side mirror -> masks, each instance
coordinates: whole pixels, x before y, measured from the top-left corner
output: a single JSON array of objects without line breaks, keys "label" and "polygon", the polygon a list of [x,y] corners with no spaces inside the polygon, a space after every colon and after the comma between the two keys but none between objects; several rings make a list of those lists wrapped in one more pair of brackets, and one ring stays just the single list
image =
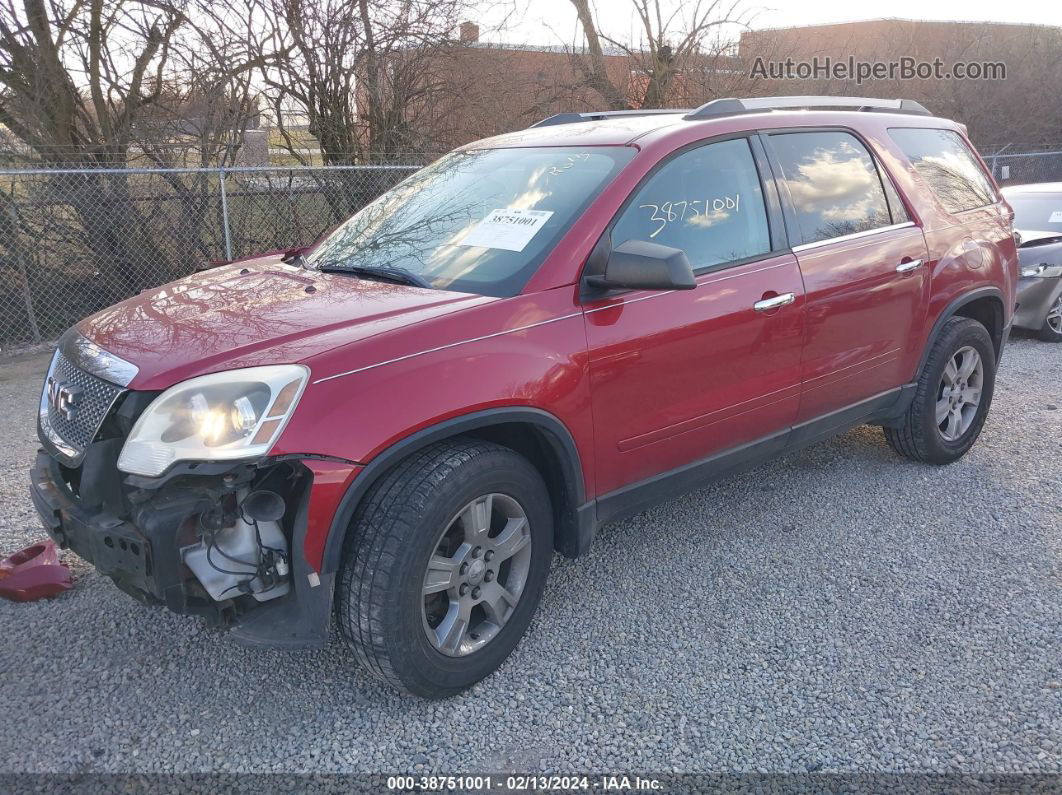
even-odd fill
[{"label": "side mirror", "polygon": [[696,288],[695,277],[686,255],[682,250],[645,241],[629,240],[614,248],[608,253],[603,274],[585,276],[586,283],[593,288],[602,289],[686,290]]}]

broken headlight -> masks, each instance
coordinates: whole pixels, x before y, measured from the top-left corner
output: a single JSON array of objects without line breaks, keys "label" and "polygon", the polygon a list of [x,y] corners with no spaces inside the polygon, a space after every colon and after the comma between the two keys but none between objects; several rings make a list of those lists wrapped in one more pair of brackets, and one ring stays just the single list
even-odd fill
[{"label": "broken headlight", "polygon": [[224,461],[264,455],[276,441],[295,408],[308,378],[309,370],[301,365],[277,365],[234,370],[194,378],[171,387],[154,400],[136,422],[119,456],[118,468],[126,473],[157,477],[176,461]]}]

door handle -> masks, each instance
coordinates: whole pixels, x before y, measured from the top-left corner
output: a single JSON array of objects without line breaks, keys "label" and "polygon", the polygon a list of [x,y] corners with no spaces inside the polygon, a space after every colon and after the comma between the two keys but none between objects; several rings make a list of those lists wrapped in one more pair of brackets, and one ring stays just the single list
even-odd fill
[{"label": "door handle", "polygon": [[766,298],[756,302],[753,305],[754,310],[760,312],[768,311],[779,308],[786,305],[792,304],[795,300],[795,293],[791,293],[780,294],[770,298]]},{"label": "door handle", "polygon": [[920,267],[923,263],[923,259],[917,259],[906,262],[903,262],[895,267],[897,273],[908,273]]}]

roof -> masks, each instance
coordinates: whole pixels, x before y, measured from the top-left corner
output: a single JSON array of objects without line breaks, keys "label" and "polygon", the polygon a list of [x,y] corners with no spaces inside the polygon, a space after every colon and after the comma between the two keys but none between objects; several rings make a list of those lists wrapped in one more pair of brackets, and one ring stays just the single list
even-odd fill
[{"label": "roof", "polygon": [[536,127],[503,134],[470,143],[464,149],[529,146],[568,146],[625,145],[647,133],[674,124],[682,123],[682,116],[690,111],[683,109],[670,114],[658,114],[647,116],[618,117],[546,127]]},{"label": "roof", "polygon": [[771,26],[758,28],[744,32],[742,36],[753,36],[757,34],[793,31],[805,31],[817,29],[864,26],[870,24],[902,24],[932,26],[991,26],[999,28],[1051,28],[1056,26],[1045,23],[1011,22],[991,20],[916,19],[901,17],[873,17],[861,19],[793,25]]},{"label": "roof", "polygon": [[1008,195],[1034,193],[1058,193],[1062,194],[1062,182],[1047,182],[1043,183],[1034,183],[1009,186],[1002,188],[1003,195]]},{"label": "roof", "polygon": [[[792,110],[750,111],[700,119],[684,119],[691,110],[678,108],[672,113],[658,113],[642,116],[624,116],[530,128],[502,134],[470,143],[460,149],[548,146],[585,146],[628,145],[651,134],[656,139],[695,125],[702,129],[719,127],[721,132],[783,126],[790,123],[794,126],[848,126],[857,128],[870,118],[892,120],[900,126],[930,126],[942,124],[952,127],[955,123],[937,116],[845,110]],[[745,122],[745,118],[753,118],[754,122]]]}]

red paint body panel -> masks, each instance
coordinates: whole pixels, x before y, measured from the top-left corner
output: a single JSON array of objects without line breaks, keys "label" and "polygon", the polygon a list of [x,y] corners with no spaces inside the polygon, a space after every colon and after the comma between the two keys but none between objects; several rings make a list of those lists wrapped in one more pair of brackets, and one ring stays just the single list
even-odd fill
[{"label": "red paint body panel", "polygon": [[73,587],[73,581],[69,569],[59,561],[57,548],[50,539],[29,546],[0,561],[0,597],[17,602],[27,602],[55,596]]},{"label": "red paint body panel", "polygon": [[447,419],[485,409],[512,406],[534,407],[552,414],[566,426],[581,451],[584,481],[593,484],[592,426],[583,317],[569,289],[497,300],[456,316],[441,317],[361,343],[335,349],[302,361],[311,368],[311,380],[297,410],[272,451],[277,454],[317,453],[366,462],[403,437]]},{"label": "red paint body panel", "polygon": [[798,421],[808,420],[873,396],[905,382],[921,353],[930,280],[925,265],[903,275],[895,270],[900,263],[927,259],[926,245],[921,230],[911,225],[845,241],[828,242],[797,254],[807,293],[807,331],[803,356],[802,378],[804,383]]},{"label": "red paint body panel", "polygon": [[468,294],[423,290],[394,284],[310,271],[285,264],[274,255],[206,271],[143,293],[100,312],[78,324],[79,330],[105,349],[135,363],[141,370],[131,385],[132,389],[155,390],[207,373],[267,363],[298,362],[325,349],[363,341],[441,314],[454,318],[460,309],[497,300]]},{"label": "red paint body panel", "polygon": [[358,465],[322,460],[306,459],[304,463],[311,473],[313,478],[308,507],[306,532],[303,551],[306,561],[319,572],[321,568],[325,547],[333,519],[348,488],[363,468]]},{"label": "red paint body panel", "polygon": [[[634,146],[637,153],[556,245],[517,297],[499,298],[421,289],[300,270],[269,256],[199,274],[130,299],[81,323],[82,334],[141,368],[131,388],[156,391],[197,375],[244,366],[294,362],[310,367],[311,380],[272,454],[332,456],[352,463],[306,460],[314,474],[305,555],[317,567],[339,499],[364,465],[404,437],[450,418],[496,407],[532,407],[553,415],[568,429],[579,453],[587,500],[757,439],[912,380],[932,326],[953,299],[980,286],[995,286],[1004,293],[1004,322],[1010,323],[1018,263],[1004,203],[954,217],[946,213],[889,136],[889,127],[942,127],[962,132],[961,126],[938,119],[880,113],[798,111],[735,116],[703,121],[651,117],[538,128],[479,142],[475,147],[539,145]],[[700,275],[695,291],[627,293],[583,304],[577,286],[587,257],[627,197],[654,167],[681,147],[727,134],[802,126],[838,127],[857,131],[891,175],[912,217],[912,226],[782,254]],[[753,312],[753,302],[788,291],[797,295],[793,304],[768,313]],[[924,266],[907,276],[894,271],[905,258],[926,260]]]},{"label": "red paint body panel", "polygon": [[[795,257],[790,254],[702,275],[695,290],[664,293],[638,292],[586,306],[586,319],[598,467],[599,495],[790,426],[796,415],[800,390],[800,357],[804,331],[803,288]],[[751,305],[762,298],[788,292],[797,293],[797,302],[766,314],[754,311]]]}]

